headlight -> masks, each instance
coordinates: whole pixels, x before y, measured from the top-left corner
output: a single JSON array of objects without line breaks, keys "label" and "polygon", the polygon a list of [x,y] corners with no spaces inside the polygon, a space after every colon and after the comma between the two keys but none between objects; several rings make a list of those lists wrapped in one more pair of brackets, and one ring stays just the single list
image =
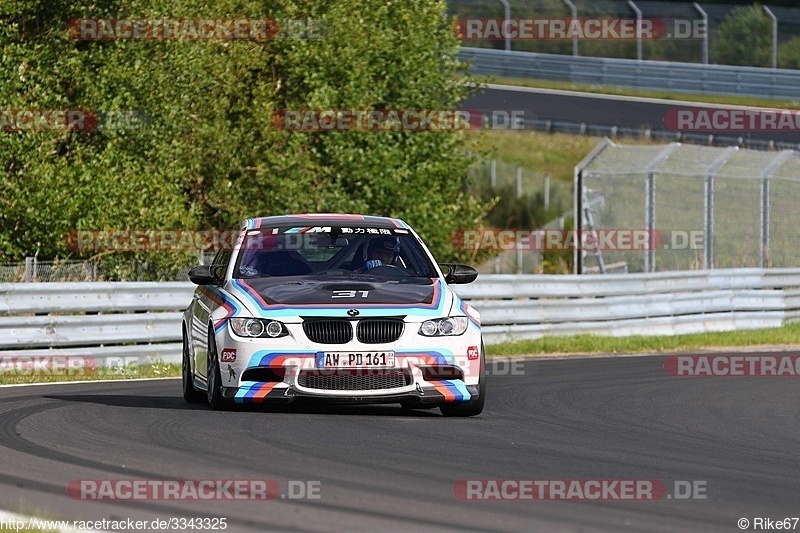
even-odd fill
[{"label": "headlight", "polygon": [[463,334],[467,330],[468,321],[466,317],[447,317],[442,319],[428,320],[422,323],[419,332],[420,335],[427,336],[455,336]]},{"label": "headlight", "polygon": [[229,322],[234,333],[239,336],[244,337],[262,337],[275,338],[288,335],[288,330],[281,322],[272,320],[272,321],[254,318],[231,318]]}]

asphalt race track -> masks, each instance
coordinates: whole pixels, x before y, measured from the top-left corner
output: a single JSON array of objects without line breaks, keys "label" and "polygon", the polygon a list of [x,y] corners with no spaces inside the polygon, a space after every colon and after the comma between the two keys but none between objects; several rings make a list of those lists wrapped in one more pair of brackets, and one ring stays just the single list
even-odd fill
[{"label": "asphalt race track", "polygon": [[[736,107],[668,100],[630,97],[497,85],[492,85],[464,101],[461,109],[478,110],[484,113],[522,111],[525,119],[536,119],[621,127],[667,131],[663,118],[672,109],[711,109],[722,108],[731,109]],[[714,132],[727,136],[786,142],[800,142],[800,131],[792,129],[779,131],[725,132]]]},{"label": "asphalt race track", "polygon": [[[290,407],[220,412],[186,404],[180,396],[180,380],[56,385],[0,388],[0,508],[61,519],[151,519],[175,517],[227,517],[229,531],[735,531],[738,518],[768,517],[774,519],[800,516],[800,438],[798,381],[791,378],[674,378],[663,370],[664,356],[591,359],[529,360],[521,364],[522,375],[494,375],[489,378],[486,411],[478,418],[445,419],[436,411],[404,411],[398,406]],[[705,482],[708,498],[688,501],[462,501],[453,496],[454,483],[460,479],[657,479],[672,487],[675,480]],[[320,499],[257,501],[160,501],[104,502],[71,499],[65,489],[72,479],[275,479],[283,489],[289,480],[320,481]]]}]

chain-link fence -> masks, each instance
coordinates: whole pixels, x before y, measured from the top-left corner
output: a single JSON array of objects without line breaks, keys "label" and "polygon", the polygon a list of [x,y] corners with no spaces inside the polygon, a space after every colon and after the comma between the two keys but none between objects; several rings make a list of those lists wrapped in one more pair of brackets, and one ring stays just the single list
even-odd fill
[{"label": "chain-link fence", "polygon": [[800,263],[800,253],[796,236],[800,220],[800,153],[790,150],[772,151],[694,146],[675,143],[658,146],[621,146],[606,139],[578,168],[576,185],[582,193],[576,215],[583,230],[599,237],[597,245],[584,243],[583,250],[576,253],[576,272],[585,272],[591,268],[608,271],[610,265],[637,272],[714,268],[759,267],[797,267]]},{"label": "chain-link fence", "polygon": [[[571,184],[552,177],[547,174],[496,159],[487,159],[474,163],[468,170],[467,192],[486,201],[497,198],[496,206],[489,215],[487,223],[490,227],[517,230],[562,229],[571,222],[573,201]],[[505,250],[478,266],[479,271],[486,273],[540,273],[549,270],[541,251],[522,246],[514,250]]]},{"label": "chain-link fence", "polygon": [[[635,20],[638,13],[658,29],[652,38],[643,38],[639,43],[634,39],[562,39],[489,38],[465,40],[464,46],[559,54],[569,54],[587,57],[608,57],[665,61],[704,63],[722,63],[713,43],[720,37],[720,26],[731,17],[736,8],[747,7],[737,3],[667,2],[656,0],[576,0],[569,2],[562,0],[507,0],[508,10],[502,0],[448,0],[448,12],[459,20],[501,20],[507,17],[513,21],[531,19],[599,19],[608,18]],[[800,34],[800,9],[792,7],[768,7],[756,6],[763,23],[758,25],[766,47],[772,47],[774,52],[768,52],[754,66],[788,68],[797,68],[796,40]]]},{"label": "chain-link fence", "polygon": [[547,174],[509,163],[494,158],[479,161],[468,168],[468,193],[479,197],[497,196],[535,199],[545,209],[554,209],[559,212],[569,208],[572,203],[572,188],[571,184],[555,179]]}]

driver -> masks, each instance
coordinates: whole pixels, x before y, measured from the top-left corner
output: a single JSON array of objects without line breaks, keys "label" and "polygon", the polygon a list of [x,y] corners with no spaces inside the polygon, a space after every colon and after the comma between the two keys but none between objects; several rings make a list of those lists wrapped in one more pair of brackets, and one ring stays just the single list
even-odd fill
[{"label": "driver", "polygon": [[381,266],[394,264],[400,251],[400,243],[397,237],[384,236],[373,239],[368,246],[368,259],[362,268],[357,270],[356,273],[361,273],[367,270]]}]

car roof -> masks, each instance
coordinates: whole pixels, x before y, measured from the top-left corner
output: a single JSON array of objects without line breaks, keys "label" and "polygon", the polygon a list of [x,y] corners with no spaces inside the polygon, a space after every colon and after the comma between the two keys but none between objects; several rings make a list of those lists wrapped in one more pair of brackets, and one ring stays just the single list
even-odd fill
[{"label": "car roof", "polygon": [[242,224],[249,229],[254,229],[262,227],[299,226],[365,226],[379,228],[409,228],[404,221],[395,218],[352,214],[322,213],[308,213],[306,214],[294,214],[246,219]]}]

